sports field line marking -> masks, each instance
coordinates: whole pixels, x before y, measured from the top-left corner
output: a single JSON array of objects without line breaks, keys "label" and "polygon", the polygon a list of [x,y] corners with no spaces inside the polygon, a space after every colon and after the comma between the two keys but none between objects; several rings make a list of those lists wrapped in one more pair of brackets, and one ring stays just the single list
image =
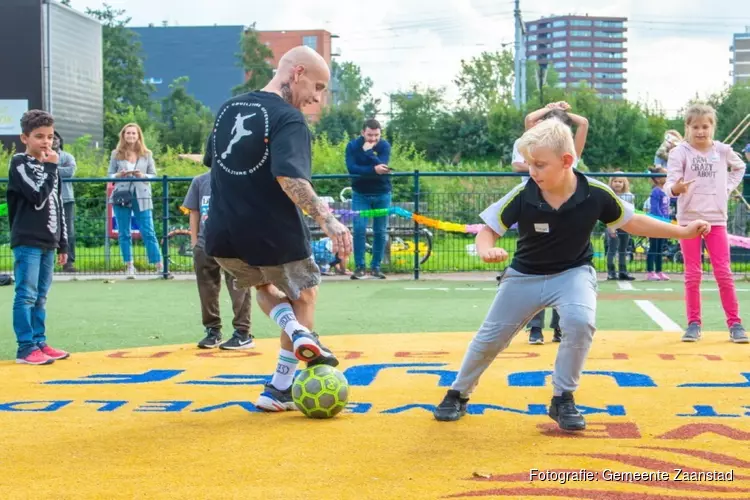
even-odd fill
[{"label": "sports field line marking", "polygon": [[628,290],[633,291],[631,290],[636,290],[632,283],[623,281],[618,281],[617,284],[619,289],[622,290]]},{"label": "sports field line marking", "polygon": [[636,305],[648,315],[652,321],[653,321],[664,331],[681,331],[682,329],[679,325],[672,320],[649,300],[635,300]]}]

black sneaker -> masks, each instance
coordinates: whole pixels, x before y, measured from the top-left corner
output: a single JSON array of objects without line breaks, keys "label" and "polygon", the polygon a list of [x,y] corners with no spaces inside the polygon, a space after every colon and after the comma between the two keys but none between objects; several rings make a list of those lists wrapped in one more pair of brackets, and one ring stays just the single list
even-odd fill
[{"label": "black sneaker", "polygon": [[331,350],[326,347],[320,342],[318,333],[312,332],[308,332],[297,330],[292,336],[295,356],[301,361],[306,362],[308,367],[323,364],[335,367],[340,363]]},{"label": "black sneaker", "polygon": [[584,430],[586,426],[584,418],[582,414],[576,408],[572,392],[563,392],[561,396],[553,396],[550,406],[548,414],[550,418],[557,422],[560,428],[567,431],[577,431]]},{"label": "black sneaker", "polygon": [[375,279],[386,279],[386,275],[381,272],[380,269],[374,269],[370,271],[370,276]]},{"label": "black sneaker", "polygon": [[561,329],[560,328],[556,328],[554,329],[553,342],[558,343],[560,343],[562,339]]},{"label": "black sneaker", "polygon": [[456,421],[466,414],[467,408],[468,398],[461,398],[459,390],[448,390],[443,400],[436,408],[433,413],[435,419],[439,421]]},{"label": "black sneaker", "polygon": [[364,279],[368,278],[364,269],[356,269],[354,273],[350,276],[350,279],[355,280]]},{"label": "black sneaker", "polygon": [[260,395],[255,405],[259,409],[269,412],[279,412],[295,410],[297,409],[292,397],[291,390],[291,386],[283,391],[279,390],[269,382],[264,385],[264,390]]},{"label": "black sneaker", "polygon": [[682,342],[694,342],[698,341],[701,337],[701,326],[697,322],[693,322],[688,325],[688,327],[682,337]]},{"label": "black sneaker", "polygon": [[537,327],[532,327],[529,334],[528,343],[532,345],[544,345],[544,337],[541,328]]},{"label": "black sneaker", "polygon": [[206,328],[205,332],[206,336],[198,343],[198,348],[205,349],[210,349],[218,347],[222,339],[222,334],[220,330],[215,328]]},{"label": "black sneaker", "polygon": [[635,277],[626,272],[620,272],[618,276],[618,280],[623,281],[632,281],[636,279]]},{"label": "black sneaker", "polygon": [[220,345],[219,348],[225,350],[241,350],[253,348],[255,347],[253,336],[247,332],[242,332],[235,330],[232,337],[228,340]]}]

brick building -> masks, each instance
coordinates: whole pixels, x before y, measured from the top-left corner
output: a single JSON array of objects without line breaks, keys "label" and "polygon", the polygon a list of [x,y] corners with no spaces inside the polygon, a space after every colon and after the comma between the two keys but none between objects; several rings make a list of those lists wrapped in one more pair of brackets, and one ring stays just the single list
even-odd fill
[{"label": "brick building", "polygon": [[[235,25],[231,26],[154,26],[131,28],[138,36],[147,80],[156,86],[152,98],[159,99],[169,94],[169,84],[176,78],[186,75],[189,79],[186,89],[215,113],[226,99],[230,98],[232,88],[247,78],[236,56],[240,49],[240,42],[246,27]],[[321,54],[330,66],[333,55],[331,41],[336,36],[324,30],[305,30],[301,31],[257,31],[260,41],[268,46],[273,52],[273,59],[268,61],[275,69],[281,56],[288,50],[297,45],[307,45]],[[317,119],[321,110],[321,105],[312,105],[303,110],[312,122]]]},{"label": "brick building", "polygon": [[558,86],[563,88],[577,85],[582,80],[587,82],[601,97],[613,99],[623,99],[625,94],[626,70],[625,23],[628,18],[579,16],[555,16],[532,21],[526,23],[526,59],[536,61],[542,69],[553,68],[561,76]]}]

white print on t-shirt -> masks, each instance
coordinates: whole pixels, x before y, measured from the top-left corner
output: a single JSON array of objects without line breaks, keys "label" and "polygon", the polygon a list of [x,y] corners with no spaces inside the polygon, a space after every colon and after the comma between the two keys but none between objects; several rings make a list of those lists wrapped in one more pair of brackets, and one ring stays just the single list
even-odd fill
[{"label": "white print on t-shirt", "polygon": [[[39,192],[49,174],[45,172],[43,166],[31,163],[17,165],[16,169],[23,182],[32,187],[35,191]],[[47,227],[51,234],[56,234],[58,229],[58,217],[57,217],[59,201],[57,190],[59,181],[57,175],[52,190],[47,199],[43,200],[40,205],[34,205],[35,211],[42,211],[49,202],[48,220]],[[32,174],[33,178],[28,175],[28,171]]]},{"label": "white print on t-shirt", "polygon": [[[267,111],[259,102],[240,102],[229,103],[218,115],[215,124],[214,132],[212,136],[212,149],[214,153],[214,160],[223,170],[231,175],[242,176],[252,174],[266,163],[270,154],[268,136],[269,138],[269,119]],[[257,141],[256,158],[245,158],[230,154],[234,146],[246,137],[251,137],[251,141]],[[244,120],[260,113],[264,116],[262,122],[257,119],[252,119],[247,124]],[[252,108],[256,112],[244,114],[240,111],[251,111],[243,108]],[[224,146],[226,140],[228,145]],[[219,154],[221,150],[225,151]]]},{"label": "white print on t-shirt", "polygon": [[210,195],[204,195],[202,197],[200,205],[201,223],[205,223],[208,217]]},{"label": "white print on t-shirt", "polygon": [[226,151],[222,155],[222,159],[226,159],[226,158],[231,152],[232,147],[244,137],[247,136],[252,135],[253,132],[244,128],[244,121],[249,118],[256,116],[256,113],[251,113],[253,114],[242,116],[239,112],[235,118],[235,124],[231,131],[234,136],[231,140],[228,146]]}]

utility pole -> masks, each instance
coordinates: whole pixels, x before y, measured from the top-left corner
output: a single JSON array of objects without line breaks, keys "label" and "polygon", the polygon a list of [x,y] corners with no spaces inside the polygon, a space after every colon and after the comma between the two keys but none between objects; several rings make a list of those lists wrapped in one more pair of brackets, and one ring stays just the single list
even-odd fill
[{"label": "utility pole", "polygon": [[520,5],[520,0],[514,0],[515,35],[514,52],[514,59],[515,65],[514,69],[515,77],[515,84],[514,101],[516,108],[520,109],[526,102],[526,62],[524,36],[524,28],[521,16]]}]

